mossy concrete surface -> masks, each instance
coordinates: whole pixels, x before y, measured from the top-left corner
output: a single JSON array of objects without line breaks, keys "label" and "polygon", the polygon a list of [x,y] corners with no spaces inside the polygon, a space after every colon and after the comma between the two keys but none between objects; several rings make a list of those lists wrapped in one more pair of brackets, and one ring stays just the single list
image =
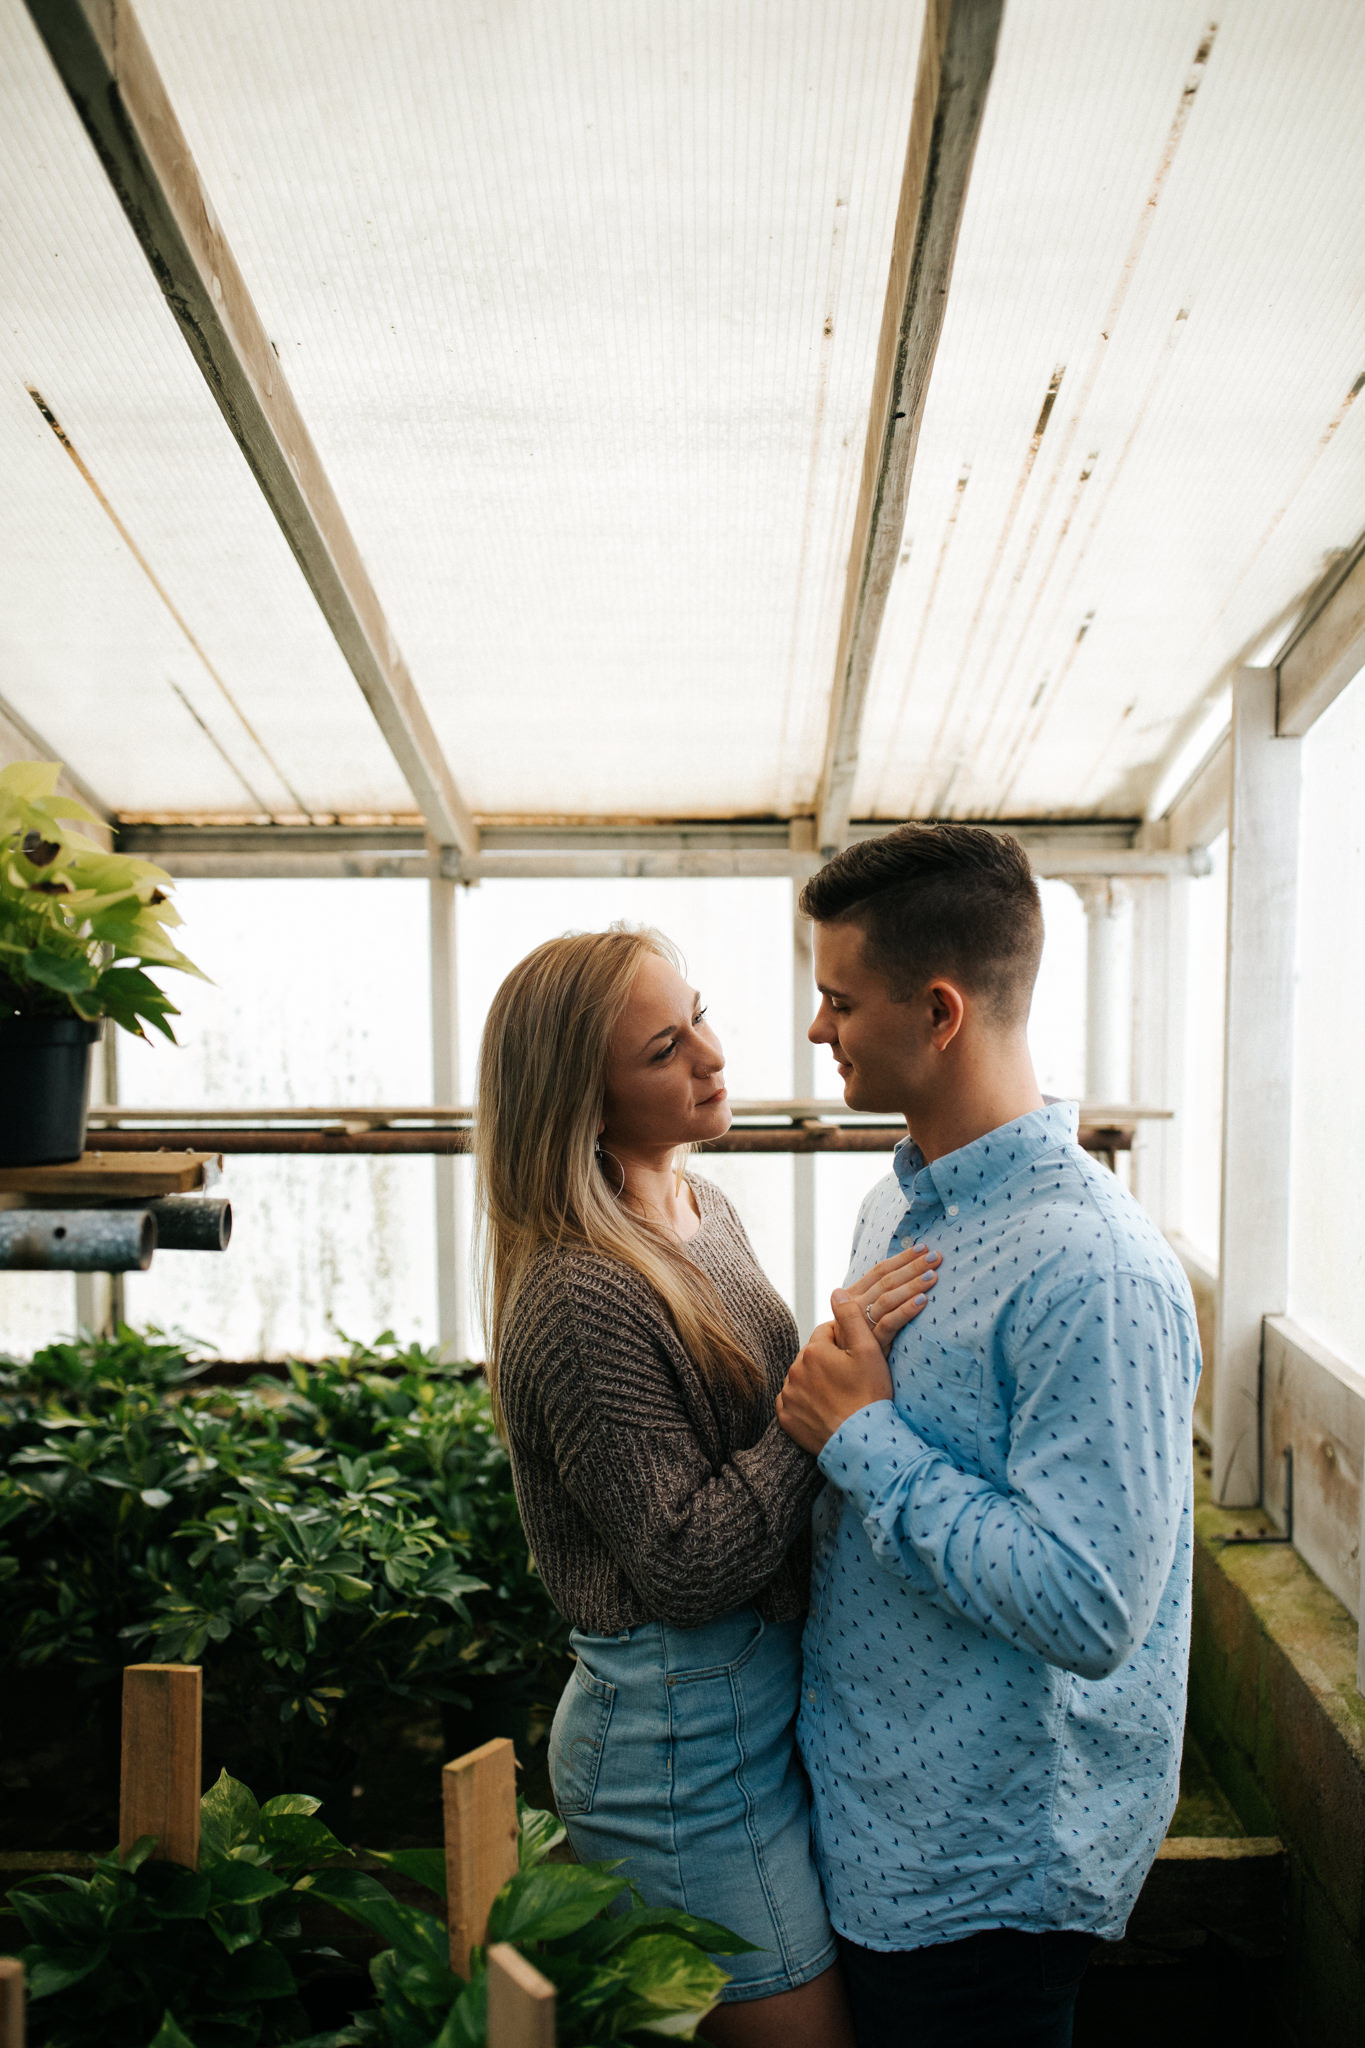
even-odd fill
[{"label": "mossy concrete surface", "polygon": [[1353,1619],[1288,1544],[1229,1544],[1229,1537],[1278,1533],[1259,1511],[1216,1508],[1203,1470],[1197,1484],[1194,1625],[1191,1660],[1189,1727],[1248,1830],[1281,1837],[1290,1855],[1288,1950],[1281,2038],[1296,2043],[1365,2043],[1365,1701],[1356,1689],[1357,1630]]}]

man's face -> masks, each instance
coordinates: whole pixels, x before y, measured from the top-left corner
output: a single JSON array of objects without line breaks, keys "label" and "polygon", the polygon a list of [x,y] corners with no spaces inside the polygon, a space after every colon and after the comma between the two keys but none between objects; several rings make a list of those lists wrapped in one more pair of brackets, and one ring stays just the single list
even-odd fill
[{"label": "man's face", "polygon": [[885,977],[864,962],[862,930],[850,923],[816,924],[813,933],[815,976],[822,1000],[808,1034],[812,1043],[831,1047],[849,1109],[906,1113],[922,1086],[929,1055],[930,991],[922,1001],[893,1002]]}]

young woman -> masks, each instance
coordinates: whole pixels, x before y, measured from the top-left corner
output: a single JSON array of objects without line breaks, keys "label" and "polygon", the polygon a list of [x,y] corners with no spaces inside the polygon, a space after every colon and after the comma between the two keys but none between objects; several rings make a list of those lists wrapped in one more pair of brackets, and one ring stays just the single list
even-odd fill
[{"label": "young woman", "polygon": [[[572,1625],[577,1661],[551,1730],[551,1775],[559,1809],[580,1859],[620,1859],[650,1905],[679,1907],[733,1929],[757,1948],[725,1962],[733,1977],[703,2036],[743,2048],[852,2048],[834,1945],[811,1855],[807,1793],[794,1748],[811,1502],[822,1481],[815,1464],[775,1423],[775,1397],[799,1345],[791,1316],[758,1267],[733,1207],[716,1186],[681,1171],[686,1146],[721,1135],[729,1124],[721,1048],[671,946],[658,933],[620,928],[550,940],[517,965],[498,990],[483,1036],[477,1139],[491,1379],[529,1542],[553,1600]],[[922,1306],[935,1262],[915,1249],[869,1274],[857,1297],[884,1344]]]}]

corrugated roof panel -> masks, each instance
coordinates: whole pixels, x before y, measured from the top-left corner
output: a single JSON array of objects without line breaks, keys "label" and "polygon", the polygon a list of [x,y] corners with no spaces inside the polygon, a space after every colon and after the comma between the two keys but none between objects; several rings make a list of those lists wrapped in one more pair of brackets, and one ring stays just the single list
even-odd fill
[{"label": "corrugated roof panel", "polygon": [[[5,281],[0,357],[0,690],[114,808],[129,813],[328,814],[336,811],[410,814],[415,806],[286,546],[190,355],[21,1],[0,0],[0,273]],[[77,468],[29,393],[37,390],[81,458],[105,502]],[[142,563],[119,534],[121,520]]]},{"label": "corrugated roof panel", "polygon": [[810,800],[821,754],[846,556],[920,32],[920,8],[886,0],[791,5],[525,1],[484,8],[438,0],[297,0],[284,10],[260,0],[142,0],[139,13],[224,228],[272,334],[458,779],[483,813],[731,814],[786,810]]},{"label": "corrugated roof panel", "polygon": [[1358,227],[1365,210],[1365,53],[1352,0],[1303,9],[1280,0],[1234,0],[1211,21],[1200,0],[1155,0],[1136,10],[1115,1],[1033,0],[1008,10],[921,440],[902,554],[874,674],[855,809],[868,815],[1134,813],[1174,725],[1365,523],[1365,410],[1348,402],[1365,364],[1365,300]]}]

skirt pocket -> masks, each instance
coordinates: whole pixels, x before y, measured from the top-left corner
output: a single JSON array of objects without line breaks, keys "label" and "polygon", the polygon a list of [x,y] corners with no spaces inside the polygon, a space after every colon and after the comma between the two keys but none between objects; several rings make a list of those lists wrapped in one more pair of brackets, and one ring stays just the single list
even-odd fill
[{"label": "skirt pocket", "polygon": [[616,1696],[615,1685],[588,1672],[580,1661],[576,1664],[557,1709],[551,1729],[549,1765],[555,1800],[561,1819],[591,1813],[604,1744]]}]

